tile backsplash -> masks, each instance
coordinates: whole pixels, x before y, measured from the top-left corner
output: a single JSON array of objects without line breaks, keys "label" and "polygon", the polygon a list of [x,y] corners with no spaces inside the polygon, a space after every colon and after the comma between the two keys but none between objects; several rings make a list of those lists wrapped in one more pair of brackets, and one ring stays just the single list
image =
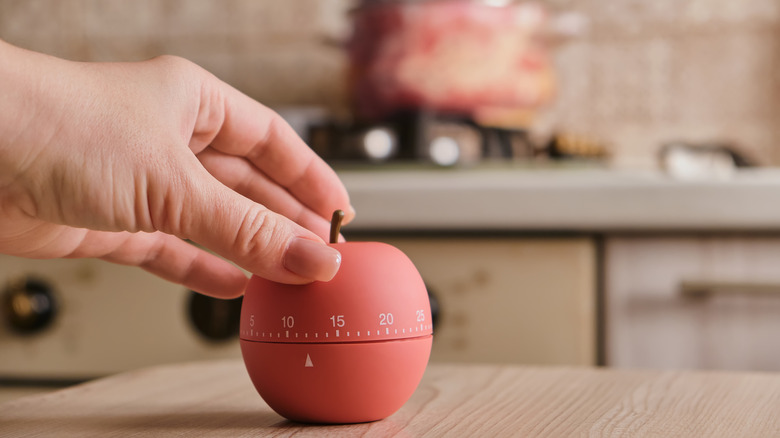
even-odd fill
[{"label": "tile backsplash", "polygon": [[346,59],[336,43],[348,30],[346,11],[350,3],[346,0],[132,0],[0,0],[0,38],[23,47],[70,59],[85,61],[127,61],[147,59],[160,54],[175,54],[192,60],[251,96],[270,105],[344,105],[343,71]]},{"label": "tile backsplash", "polygon": [[[544,119],[559,129],[598,138],[610,144],[616,165],[654,167],[659,146],[668,140],[705,141],[732,141],[759,163],[780,165],[780,2],[773,0],[548,0],[555,10],[580,12],[589,22],[588,31],[559,46],[556,54],[560,87],[557,100]],[[316,105],[338,110],[347,107],[344,80],[346,59],[336,42],[348,35],[351,0],[0,0],[0,38],[27,48],[74,60],[93,61],[138,60],[169,52],[192,60],[251,96],[271,106]]]},{"label": "tile backsplash", "polygon": [[654,164],[659,146],[665,142],[679,140],[694,142],[727,141],[737,144],[741,152],[764,164],[780,164],[780,18],[780,3],[775,0],[652,0],[564,0],[555,3],[562,9],[577,11],[589,18],[590,26],[586,36],[571,41],[560,48],[557,59],[561,90],[554,112],[557,123],[569,129],[608,139],[615,149],[615,159],[619,164],[645,166]]}]

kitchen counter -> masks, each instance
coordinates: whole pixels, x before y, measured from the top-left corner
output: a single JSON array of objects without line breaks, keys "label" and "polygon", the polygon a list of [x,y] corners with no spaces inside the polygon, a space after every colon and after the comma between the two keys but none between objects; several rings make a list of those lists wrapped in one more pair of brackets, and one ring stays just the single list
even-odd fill
[{"label": "kitchen counter", "polygon": [[385,420],[364,424],[336,426],[302,425],[286,421],[270,410],[255,391],[240,360],[162,366],[125,373],[54,392],[27,397],[0,405],[0,435],[5,437],[34,436],[82,437],[89,436],[274,436],[581,436],[705,436],[709,437],[780,436],[780,375],[755,373],[634,371],[587,368],[552,368],[480,365],[430,365],[418,390],[402,409]]},{"label": "kitchen counter", "polygon": [[780,231],[780,169],[758,169],[742,170],[725,180],[678,180],[659,172],[622,171],[593,168],[536,169],[531,168],[490,167],[469,169],[441,169],[377,168],[373,170],[340,170],[339,174],[347,187],[358,214],[348,231],[431,231],[564,231],[583,232],[616,231]]}]

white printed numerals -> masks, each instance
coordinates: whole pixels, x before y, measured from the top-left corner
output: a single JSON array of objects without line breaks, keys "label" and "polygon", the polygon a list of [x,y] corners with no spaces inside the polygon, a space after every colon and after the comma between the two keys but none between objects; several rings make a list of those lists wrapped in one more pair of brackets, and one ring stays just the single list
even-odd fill
[{"label": "white printed numerals", "polygon": [[419,322],[424,322],[425,320],[425,315],[424,310],[417,310],[416,313],[416,321]]},{"label": "white printed numerals", "polygon": [[283,328],[293,328],[294,326],[294,320],[293,316],[284,316],[280,319],[282,319]]},{"label": "white printed numerals", "polygon": [[331,315],[330,319],[332,323],[333,327],[344,327],[345,325],[344,315]]},{"label": "white printed numerals", "polygon": [[379,316],[379,324],[382,325],[392,325],[394,321],[393,314],[391,313],[380,313]]}]

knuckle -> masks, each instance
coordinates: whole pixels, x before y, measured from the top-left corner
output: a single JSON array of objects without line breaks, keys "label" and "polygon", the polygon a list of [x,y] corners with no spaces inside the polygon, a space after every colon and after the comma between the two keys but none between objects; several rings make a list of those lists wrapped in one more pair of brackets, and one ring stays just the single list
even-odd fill
[{"label": "knuckle", "polygon": [[165,84],[173,87],[177,86],[188,85],[192,86],[203,82],[206,71],[193,62],[179,56],[173,55],[161,55],[149,60],[150,66],[159,73]]},{"label": "knuckle", "polygon": [[186,70],[195,67],[195,64],[188,60],[182,57],[174,55],[164,54],[165,55],[160,55],[153,58],[150,61],[158,65],[164,66],[168,68],[175,69],[179,69]]},{"label": "knuckle", "polygon": [[263,208],[258,205],[254,205],[245,214],[240,227],[237,238],[237,242],[240,246],[240,252],[251,262],[258,262],[262,260],[272,259],[274,254],[280,252],[284,233],[283,226],[275,215],[268,210]]}]

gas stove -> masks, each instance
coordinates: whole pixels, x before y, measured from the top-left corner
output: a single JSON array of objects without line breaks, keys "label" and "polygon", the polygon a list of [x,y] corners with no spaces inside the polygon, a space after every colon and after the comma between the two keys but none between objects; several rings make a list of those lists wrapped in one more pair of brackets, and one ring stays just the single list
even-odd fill
[{"label": "gas stove", "polygon": [[576,159],[601,160],[607,152],[601,143],[579,136],[561,134],[549,136],[543,139],[535,138],[525,127],[491,125],[480,123],[466,116],[419,111],[400,113],[379,121],[322,121],[308,125],[306,132],[302,134],[308,141],[313,150],[330,163],[369,163],[373,164],[418,162],[441,167],[471,166],[478,163],[498,161],[529,162],[547,160]]}]

